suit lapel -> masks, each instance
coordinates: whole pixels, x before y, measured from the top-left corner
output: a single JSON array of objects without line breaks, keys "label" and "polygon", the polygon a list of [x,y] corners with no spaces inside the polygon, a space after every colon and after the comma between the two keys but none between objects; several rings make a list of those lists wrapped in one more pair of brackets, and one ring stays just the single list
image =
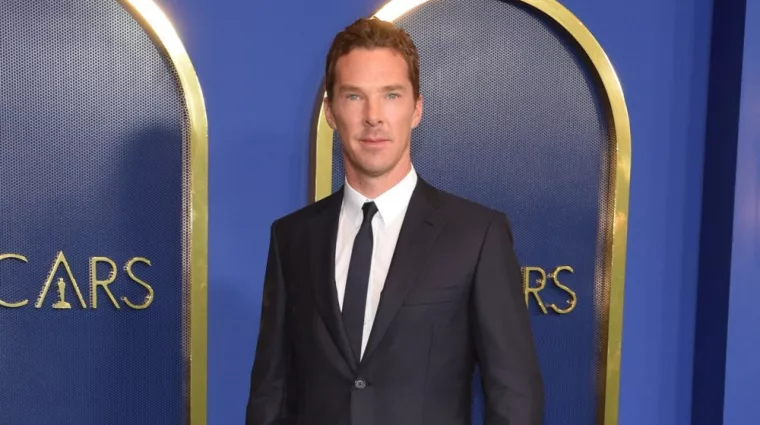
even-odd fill
[{"label": "suit lapel", "polygon": [[435,189],[419,178],[405,215],[379,304],[372,330],[361,362],[366,361],[381,341],[408,293],[414,285],[416,277],[425,261],[426,254],[430,252],[444,224],[435,213],[437,206]]},{"label": "suit lapel", "polygon": [[324,206],[312,219],[309,231],[311,265],[313,272],[312,280],[317,308],[333,338],[335,344],[353,371],[357,369],[357,362],[352,353],[344,327],[338,301],[335,279],[335,256],[338,225],[343,193],[342,189],[326,199]]}]

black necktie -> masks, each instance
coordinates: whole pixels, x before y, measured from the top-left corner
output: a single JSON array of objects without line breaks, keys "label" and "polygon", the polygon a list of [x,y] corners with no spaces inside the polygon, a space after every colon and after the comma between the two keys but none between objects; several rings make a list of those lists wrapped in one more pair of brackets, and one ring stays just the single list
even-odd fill
[{"label": "black necktie", "polygon": [[361,353],[367,293],[369,281],[373,244],[373,235],[371,223],[373,217],[378,210],[373,201],[363,204],[364,219],[354,241],[347,277],[342,310],[342,315],[349,342],[357,360],[361,360]]}]

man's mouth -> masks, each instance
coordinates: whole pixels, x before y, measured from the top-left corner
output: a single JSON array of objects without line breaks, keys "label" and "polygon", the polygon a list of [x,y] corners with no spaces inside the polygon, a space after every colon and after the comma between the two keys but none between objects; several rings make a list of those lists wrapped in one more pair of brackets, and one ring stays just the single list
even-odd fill
[{"label": "man's mouth", "polygon": [[388,139],[381,137],[367,137],[365,138],[360,138],[360,141],[366,143],[373,144],[377,144],[385,142],[389,141],[388,140]]}]

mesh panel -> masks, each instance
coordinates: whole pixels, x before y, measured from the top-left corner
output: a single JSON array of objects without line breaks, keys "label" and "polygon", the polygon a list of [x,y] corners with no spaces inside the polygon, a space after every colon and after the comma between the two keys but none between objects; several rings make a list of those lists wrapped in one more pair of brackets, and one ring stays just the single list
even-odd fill
[{"label": "mesh panel", "polygon": [[[543,268],[548,274],[559,266],[570,265],[575,272],[559,274],[560,282],[574,290],[578,298],[577,307],[567,315],[543,314],[531,298],[530,311],[546,389],[545,424],[595,424],[604,368],[609,272],[605,252],[610,241],[611,185],[615,178],[609,166],[615,140],[606,120],[606,104],[579,48],[546,17],[525,6],[494,0],[431,0],[404,16],[397,23],[411,34],[421,54],[421,90],[426,102],[421,125],[413,132],[412,155],[418,173],[435,186],[508,213],[512,223],[521,265]],[[566,309],[569,296],[554,285],[549,277],[540,295],[544,303]],[[335,190],[344,182],[340,143],[335,134],[333,184]],[[479,380],[476,375],[472,416],[475,424],[483,423],[484,405]],[[530,277],[531,286],[536,286],[537,274]]]},{"label": "mesh panel", "polygon": [[[0,18],[0,198],[0,253],[22,253],[28,261],[7,260],[0,262],[0,300],[8,301],[30,300],[25,307],[14,309],[0,307],[0,375],[4,378],[0,391],[0,424],[178,424],[186,421],[188,334],[188,206],[186,196],[189,179],[187,116],[174,70],[134,17],[114,0],[33,1],[5,0]],[[97,291],[98,309],[91,308],[89,261],[99,255],[115,261],[116,280],[109,286],[120,308],[116,308],[102,288]],[[34,307],[58,252],[62,251],[88,308],[83,309],[64,266],[58,267],[42,306]],[[146,257],[152,265],[136,262],[131,269],[137,278],[153,286],[153,302],[146,310],[129,309],[122,296],[139,305],[144,302],[148,291],[128,277],[125,265],[133,257]],[[60,277],[65,281],[64,297],[71,309],[53,309],[59,295],[56,283]],[[97,279],[106,279],[112,270],[107,263],[98,264]]]}]

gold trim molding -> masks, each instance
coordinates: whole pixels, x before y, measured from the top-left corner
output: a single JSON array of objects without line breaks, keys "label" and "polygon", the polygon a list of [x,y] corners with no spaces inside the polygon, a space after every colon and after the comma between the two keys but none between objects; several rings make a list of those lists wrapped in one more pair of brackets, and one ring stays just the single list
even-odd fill
[{"label": "gold trim molding", "polygon": [[[600,44],[578,18],[556,0],[514,0],[536,10],[550,18],[566,31],[577,42],[595,71],[608,102],[607,117],[611,124],[614,159],[614,213],[610,227],[612,242],[606,246],[606,261],[610,271],[609,303],[607,307],[607,347],[602,359],[606,372],[602,379],[603,388],[600,388],[598,423],[605,425],[617,425],[618,421],[623,309],[630,183],[631,159],[631,138],[629,117],[621,85],[612,64]],[[332,193],[332,179],[333,131],[328,125],[320,101],[316,125],[313,155],[313,180],[310,186],[310,201],[317,201]],[[374,17],[391,22],[430,0],[391,0],[376,12]]]},{"label": "gold trim molding", "polygon": [[190,302],[190,351],[189,355],[190,395],[185,411],[189,413],[189,425],[205,425],[207,421],[207,331],[208,209],[208,127],[206,111],[201,87],[191,60],[171,22],[160,8],[151,0],[119,0],[120,4],[137,20],[168,58],[176,73],[186,109],[189,132],[190,175],[189,202],[190,211],[188,216],[190,252],[189,274],[190,282],[189,294]]}]

